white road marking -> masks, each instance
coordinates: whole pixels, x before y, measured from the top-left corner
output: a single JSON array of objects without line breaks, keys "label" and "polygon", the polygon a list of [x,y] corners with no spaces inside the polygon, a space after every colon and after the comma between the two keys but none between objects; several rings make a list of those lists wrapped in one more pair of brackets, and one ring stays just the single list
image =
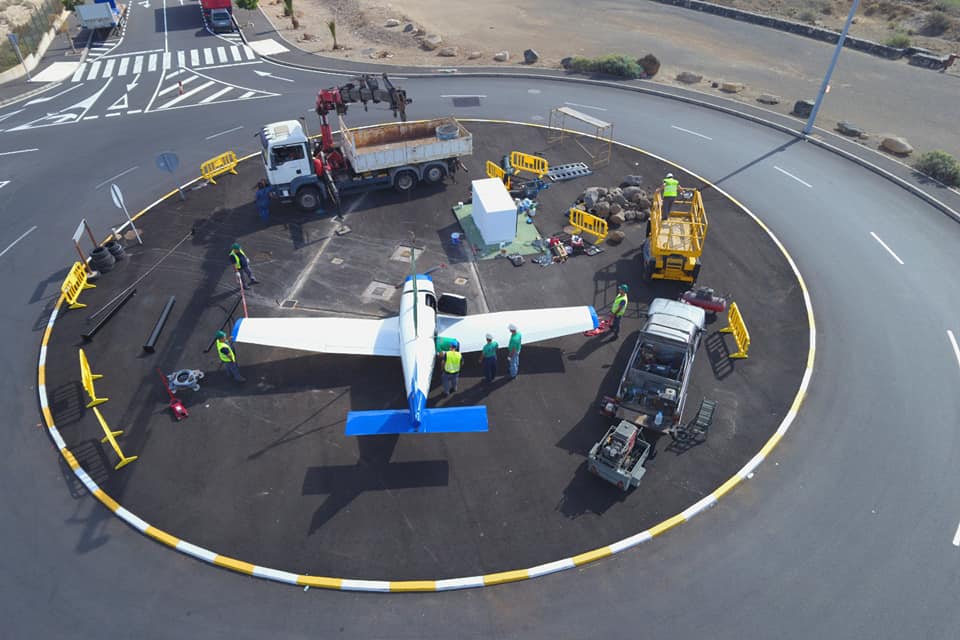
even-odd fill
[{"label": "white road marking", "polygon": [[[242,66],[246,66],[262,64],[261,60],[254,60],[256,61],[214,65],[209,67],[203,66],[196,67],[197,70],[222,69],[224,68]],[[289,80],[285,78],[280,78],[276,76],[271,76],[277,79],[286,80],[290,82],[294,82],[293,80]]]},{"label": "white road marking", "polygon": [[[243,45],[242,49],[248,60],[255,60],[257,56],[255,50],[247,45]],[[281,47],[285,52],[286,48]]]},{"label": "white road marking", "polygon": [[134,166],[102,182],[95,187],[95,191],[99,189],[105,185],[133,171],[139,168],[138,166]]},{"label": "white road marking", "polygon": [[221,46],[217,48],[217,55],[221,63],[229,62],[229,59],[227,55],[226,48]]},{"label": "white road marking", "polygon": [[213,55],[212,48],[203,48],[204,60],[204,65],[213,65],[215,62]]},{"label": "white road marking", "polygon": [[148,67],[147,72],[155,72],[157,69],[157,61],[158,57],[157,54],[150,54],[148,60]]},{"label": "white road marking", "polygon": [[[199,104],[206,104],[214,101],[221,96],[234,89],[231,87],[226,87],[204,99],[199,102]],[[237,127],[238,129],[243,127]]]},{"label": "white road marking", "polygon": [[140,74],[142,70],[143,62],[143,56],[138,55],[134,61],[133,74]]},{"label": "white road marking", "polygon": [[117,117],[123,115],[119,113],[109,113],[104,115],[106,116],[104,117]]},{"label": "white road marking", "polygon": [[169,51],[168,42],[168,30],[167,23],[166,4],[166,0],[163,0],[162,8],[163,18],[164,40],[164,52]]},{"label": "white road marking", "polygon": [[177,51],[177,66],[182,69],[185,65],[185,51]]},{"label": "white road marking", "polygon": [[201,85],[174,98],[167,103],[157,108],[160,109],[164,109],[169,108],[181,101],[186,99],[203,90],[215,84],[214,81],[209,81]]},{"label": "white road marking", "polygon": [[123,56],[127,56],[131,57],[136,55],[154,53],[162,52],[162,49],[153,49],[151,50],[145,50],[115,54],[111,56],[103,56],[104,59],[112,57],[116,58]]},{"label": "white road marking", "polygon": [[791,178],[809,188],[812,188],[812,185],[792,174],[777,166],[774,166],[775,169],[785,175]]},{"label": "white road marking", "polygon": [[673,125],[671,125],[671,128],[686,133],[708,140],[713,140],[713,138],[694,131]]},{"label": "white road marking", "polygon": [[157,93],[157,96],[161,96],[166,94],[179,88],[179,84],[186,85],[193,81],[197,79],[197,76],[189,76],[182,81],[178,84],[174,84],[168,87]]},{"label": "white road marking", "polygon": [[12,151],[4,152],[0,152],[0,156],[11,155],[32,152],[40,150],[36,148],[32,148],[30,149],[24,149]]},{"label": "white road marking", "polygon": [[200,65],[199,58],[199,52],[195,49],[190,50],[190,57],[191,61],[190,66],[196,67]]},{"label": "white road marking", "polygon": [[136,109],[134,110],[130,110],[126,112],[128,115],[133,114],[137,114],[142,113],[142,110],[140,109]]},{"label": "white road marking", "polygon": [[99,117],[99,115],[94,115],[90,116],[87,116],[82,119],[84,120],[91,120],[98,119]]},{"label": "white road marking", "polygon": [[90,71],[86,79],[89,80],[94,80],[97,76],[101,65],[101,61],[94,61],[90,66]]},{"label": "white road marking", "polygon": [[447,94],[439,96],[442,98],[485,98],[488,96],[481,94],[465,94],[461,95],[455,94]]},{"label": "white road marking", "polygon": [[11,181],[7,180],[9,181],[0,181],[0,189],[1,189],[11,182]]},{"label": "white road marking", "polygon": [[0,258],[4,255],[19,242],[32,232],[37,229],[37,225],[33,226],[11,243],[0,253]]},{"label": "white road marking", "polygon": [[891,248],[878,237],[877,234],[871,231],[870,234],[900,265],[904,265],[904,263]]},{"label": "white road marking", "polygon": [[600,111],[607,111],[607,109],[605,108],[569,102],[564,102],[565,105],[573,106],[583,108],[592,109]]},{"label": "white road marking", "polygon": [[115,65],[115,59],[110,59],[106,61],[103,71],[103,79],[108,78],[112,75],[113,69]]},{"label": "white road marking", "polygon": [[958,525],[958,527],[952,542],[954,546],[956,546],[960,547],[960,525]]},{"label": "white road marking", "polygon": [[261,77],[269,77],[273,79],[294,83],[294,80],[274,75],[271,73],[257,70],[253,70],[255,74]]},{"label": "white road marking", "polygon": [[242,61],[241,51],[239,47],[234,46],[229,49],[233,58],[234,62],[238,62]]},{"label": "white road marking", "polygon": [[30,105],[47,102],[53,99],[61,96],[75,89],[80,87],[82,85],[73,85],[64,91],[47,97],[37,98],[26,103],[26,105]]},{"label": "white road marking", "polygon": [[960,365],[960,346],[959,346],[956,338],[951,330],[947,331],[948,336],[953,348],[955,356],[957,360],[959,367]]},{"label": "white road marking", "polygon": [[[238,130],[243,129],[243,126],[237,126],[237,127],[209,136],[204,139],[209,140]],[[229,86],[228,88],[221,92],[222,93],[231,89]]]},{"label": "white road marking", "polygon": [[82,78],[85,71],[87,67],[84,65],[80,65],[75,72],[71,78],[71,82],[79,82]]},{"label": "white road marking", "polygon": [[162,68],[165,70],[169,70],[172,65],[172,54],[169,52],[164,52],[163,55]]},{"label": "white road marking", "polygon": [[185,69],[181,67],[174,70],[170,71],[166,74],[166,78],[169,79],[178,75],[182,72],[183,72],[187,69]]},{"label": "white road marking", "polygon": [[241,95],[240,99],[245,99],[250,97],[256,94],[256,92],[254,91],[247,91],[247,92],[242,95]]},{"label": "white road marking", "polygon": [[119,76],[124,76],[127,74],[130,58],[125,57],[120,59],[120,62],[117,74]]}]

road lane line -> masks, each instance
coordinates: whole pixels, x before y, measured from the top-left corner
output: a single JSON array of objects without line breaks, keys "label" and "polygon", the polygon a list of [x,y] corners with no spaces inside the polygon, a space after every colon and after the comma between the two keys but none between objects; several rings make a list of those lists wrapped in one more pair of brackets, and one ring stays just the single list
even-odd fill
[{"label": "road lane line", "polygon": [[148,67],[147,72],[155,72],[157,69],[157,61],[158,57],[157,54],[150,54],[148,60]]},{"label": "road lane line", "polygon": [[78,66],[78,67],[71,78],[71,82],[78,82],[81,80],[84,73],[87,69],[87,67],[84,63]]},{"label": "road lane line", "polygon": [[442,98],[485,98],[488,96],[481,94],[465,94],[461,95],[459,94],[445,94],[439,96]]},{"label": "road lane line", "polygon": [[203,48],[204,60],[204,65],[211,65],[215,63],[212,50],[211,48]]},{"label": "road lane line", "polygon": [[186,85],[193,81],[197,79],[197,76],[190,76],[176,84],[173,84],[157,93],[157,96],[161,96],[178,89],[181,84]]},{"label": "road lane line", "polygon": [[899,264],[903,265],[904,263],[891,248],[878,237],[875,233],[871,231],[870,234]]},{"label": "road lane line", "polygon": [[221,46],[217,48],[217,55],[219,59],[220,63],[224,63],[229,62],[229,59],[226,52],[226,48]]},{"label": "road lane line", "polygon": [[955,336],[951,330],[947,330],[948,337],[952,345],[956,359],[960,367],[960,347],[958,347],[958,343]]},{"label": "road lane line", "polygon": [[134,61],[134,65],[132,73],[135,74],[140,74],[142,70],[143,62],[143,56],[138,55]]},{"label": "road lane line", "polygon": [[89,73],[86,78],[88,81],[96,79],[101,65],[101,61],[94,61],[89,68]]},{"label": "road lane line", "polygon": [[19,242],[32,232],[38,228],[36,225],[34,225],[11,243],[0,253],[0,258],[4,255]]},{"label": "road lane line", "polygon": [[686,133],[703,138],[707,140],[714,140],[710,137],[697,132],[680,127],[671,124],[671,128]]},{"label": "road lane line", "polygon": [[[218,98],[227,93],[233,90],[233,87],[226,87],[205,98],[198,103],[201,104],[206,104],[214,101]],[[241,126],[236,128],[242,128]]]},{"label": "road lane line", "polygon": [[954,546],[956,546],[960,547],[960,525],[958,525],[958,527],[952,542]]},{"label": "road lane line", "polygon": [[36,148],[32,148],[30,149],[24,149],[5,152],[0,152],[0,156],[20,154],[21,153],[25,153],[32,152],[40,150]]},{"label": "road lane line", "polygon": [[[243,128],[243,126],[237,126],[237,127],[215,134],[209,136],[204,139],[209,140],[217,137],[239,130]],[[228,91],[233,88],[227,88]],[[209,98],[205,99],[209,101]]]},{"label": "road lane line", "polygon": [[581,104],[569,102],[564,102],[565,105],[573,106],[582,108],[598,110],[599,111],[606,111],[608,109],[595,106]]},{"label": "road lane line", "polygon": [[777,166],[774,166],[775,169],[785,175],[791,178],[809,188],[812,188],[812,185],[792,174]]},{"label": "road lane line", "polygon": [[169,70],[172,65],[172,56],[171,52],[164,52],[162,59],[162,68],[165,70]]},{"label": "road lane line", "polygon": [[127,75],[128,68],[130,60],[128,57],[120,58],[120,62],[117,74],[119,76],[123,76]]},{"label": "road lane line", "polygon": [[232,46],[230,49],[231,54],[233,58],[234,62],[238,62],[242,61],[242,57],[240,48],[236,46]]},{"label": "road lane line", "polygon": [[99,189],[105,185],[133,171],[139,168],[138,166],[134,166],[102,182],[95,187],[95,191]]},{"label": "road lane line", "polygon": [[199,53],[197,49],[192,49],[190,52],[190,60],[191,58],[190,66],[193,67],[199,66]]},{"label": "road lane line", "polygon": [[[248,60],[255,60],[257,57],[255,52],[250,46],[245,44],[242,49]],[[396,80],[400,80],[402,78],[393,78]]]},{"label": "road lane line", "polygon": [[107,78],[111,77],[115,64],[115,59],[110,59],[106,61],[103,71],[103,78]]},{"label": "road lane line", "polygon": [[177,64],[178,68],[182,68],[186,66],[185,61],[185,51],[177,51]]}]

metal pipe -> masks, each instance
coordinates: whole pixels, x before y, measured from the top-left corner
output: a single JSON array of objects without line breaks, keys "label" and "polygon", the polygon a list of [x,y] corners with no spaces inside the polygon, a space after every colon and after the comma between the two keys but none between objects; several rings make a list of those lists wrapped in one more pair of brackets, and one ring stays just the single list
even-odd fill
[{"label": "metal pipe", "polygon": [[814,123],[822,102],[823,98],[829,87],[830,79],[837,63],[850,27],[859,4],[859,0],[854,0],[843,29],[840,35],[829,66],[820,88],[819,92],[809,118],[802,131],[803,136],[809,135],[813,129]]},{"label": "metal pipe", "polygon": [[81,334],[81,336],[85,342],[91,341],[96,334],[117,312],[122,307],[137,293],[137,289],[132,289],[121,299],[119,303],[110,310],[93,328],[85,333]]},{"label": "metal pipe", "polygon": [[154,353],[155,349],[155,345],[162,331],[176,300],[175,296],[171,296],[162,311],[147,341],[143,346],[143,350],[148,353]]}]

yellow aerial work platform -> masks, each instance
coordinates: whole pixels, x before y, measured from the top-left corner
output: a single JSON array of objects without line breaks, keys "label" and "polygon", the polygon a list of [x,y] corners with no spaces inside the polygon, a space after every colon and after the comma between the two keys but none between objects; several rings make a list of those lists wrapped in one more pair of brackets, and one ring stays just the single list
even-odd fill
[{"label": "yellow aerial work platform", "polygon": [[668,214],[664,217],[662,193],[657,192],[652,203],[647,237],[643,247],[643,274],[646,279],[660,279],[695,282],[700,269],[700,260],[706,235],[708,224],[700,193],[697,189],[681,188]]}]

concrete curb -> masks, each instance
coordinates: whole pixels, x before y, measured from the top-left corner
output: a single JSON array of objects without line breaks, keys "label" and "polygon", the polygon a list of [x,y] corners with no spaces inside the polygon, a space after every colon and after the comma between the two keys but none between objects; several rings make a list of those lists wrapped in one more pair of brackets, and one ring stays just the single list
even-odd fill
[{"label": "concrete curb", "polygon": [[[755,456],[730,478],[711,493],[679,513],[645,530],[607,545],[559,560],[531,567],[482,575],[447,579],[395,581],[389,580],[363,580],[300,574],[264,567],[226,556],[188,542],[155,527],[126,509],[103,491],[78,463],[57,430],[46,392],[45,368],[48,343],[64,300],[61,295],[52,311],[42,338],[38,363],[38,392],[41,411],[50,436],[63,458],[90,493],[112,513],[141,533],[182,553],[211,564],[247,575],[293,585],[348,591],[381,592],[437,592],[482,587],[527,580],[585,565],[630,549],[650,540],[693,518],[714,505],[742,481],[751,477],[758,466],[768,457],[792,424],[806,395],[813,371],[816,346],[816,331],[811,299],[805,281],[785,247],[766,225],[741,203],[711,182],[692,172],[686,171],[735,203],[762,228],[782,253],[796,276],[802,292],[809,324],[809,347],[804,375],[789,410],[774,433]],[[549,128],[545,125],[486,119],[464,119],[463,122],[483,122]],[[661,157],[633,146],[617,143],[624,147],[643,154],[681,170],[685,169]],[[141,217],[158,204],[178,193],[172,190],[136,214],[133,219]],[[196,178],[182,186],[187,187],[203,178]],[[241,161],[260,155],[255,153],[244,157]]]}]

